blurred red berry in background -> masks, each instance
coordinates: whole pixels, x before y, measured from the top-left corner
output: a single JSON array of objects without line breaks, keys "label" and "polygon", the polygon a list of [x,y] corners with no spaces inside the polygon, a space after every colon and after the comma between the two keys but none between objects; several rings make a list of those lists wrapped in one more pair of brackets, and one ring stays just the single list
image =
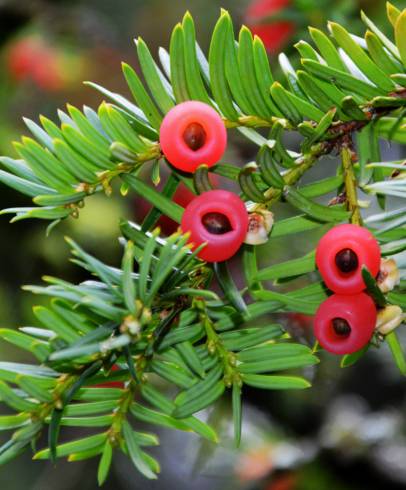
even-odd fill
[{"label": "blurred red berry in background", "polygon": [[30,81],[43,91],[50,92],[54,92],[62,90],[81,79],[86,60],[82,53],[75,52],[62,46],[51,45],[47,40],[38,35],[31,35],[21,38],[15,39],[8,45],[6,53],[6,60],[8,71],[12,79],[18,83]]},{"label": "blurred red berry in background", "polygon": [[63,79],[62,72],[56,50],[46,45],[44,40],[34,37],[27,37],[14,41],[8,49],[7,59],[9,71],[12,77],[17,81],[32,80],[40,88],[47,91],[55,91],[61,89],[63,85]]},{"label": "blurred red berry in background", "polygon": [[261,38],[267,50],[271,53],[279,53],[283,47],[294,33],[295,27],[294,23],[287,21],[271,21],[263,23],[260,21],[269,16],[277,14],[290,5],[290,0],[254,0],[248,7],[244,16],[244,21],[253,34]]}]

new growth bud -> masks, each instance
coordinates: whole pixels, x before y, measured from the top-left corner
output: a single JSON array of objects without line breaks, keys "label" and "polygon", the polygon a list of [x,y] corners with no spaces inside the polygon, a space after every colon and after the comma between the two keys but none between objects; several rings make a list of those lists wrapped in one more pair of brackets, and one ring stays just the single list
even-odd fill
[{"label": "new growth bud", "polygon": [[383,335],[387,335],[395,329],[405,320],[406,316],[400,307],[396,305],[389,305],[384,308],[378,311],[376,327],[376,331]]},{"label": "new growth bud", "polygon": [[378,286],[383,293],[386,293],[392,290],[395,286],[399,285],[400,281],[400,276],[398,268],[395,259],[381,259],[380,271],[377,276],[377,282]]},{"label": "new growth bud", "polygon": [[273,225],[274,220],[273,217],[273,213],[267,210],[262,210],[256,212],[250,213],[248,217],[249,218],[248,229],[246,237],[244,243],[252,245],[257,245],[265,243],[268,241],[268,237]]}]

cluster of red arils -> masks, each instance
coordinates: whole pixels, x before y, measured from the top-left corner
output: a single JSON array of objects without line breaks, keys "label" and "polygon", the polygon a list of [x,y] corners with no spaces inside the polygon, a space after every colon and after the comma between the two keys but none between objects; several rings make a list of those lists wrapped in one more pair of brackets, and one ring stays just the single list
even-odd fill
[{"label": "cluster of red arils", "polygon": [[[202,164],[212,167],[220,160],[224,153],[227,145],[227,135],[225,126],[219,114],[209,105],[198,101],[187,101],[176,106],[168,112],[163,121],[160,130],[160,143],[162,152],[169,163],[182,172],[192,173]],[[205,242],[205,247],[198,253],[199,257],[208,262],[218,262],[227,260],[236,253],[244,241],[248,227],[248,215],[244,202],[234,193],[224,190],[211,190],[194,197],[186,206],[181,223],[181,228],[184,233],[190,232],[190,241],[196,249]]]},{"label": "cluster of red arils", "polygon": [[362,274],[362,268],[365,267],[373,277],[377,276],[380,268],[381,254],[378,242],[368,230],[360,226],[351,224],[343,224],[333,228],[322,237],[316,249],[316,263],[320,273],[326,285],[334,294],[321,304],[315,316],[314,325],[315,336],[322,347],[333,354],[348,354],[358,351],[368,344],[373,334],[377,320],[377,309],[373,300],[365,291],[366,287]]}]

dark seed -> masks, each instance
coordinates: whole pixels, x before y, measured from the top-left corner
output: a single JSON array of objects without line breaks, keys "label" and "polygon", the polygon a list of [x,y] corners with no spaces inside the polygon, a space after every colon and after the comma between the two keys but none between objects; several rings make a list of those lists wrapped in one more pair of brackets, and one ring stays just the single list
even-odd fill
[{"label": "dark seed", "polygon": [[203,127],[198,123],[192,123],[186,128],[183,134],[183,138],[188,147],[194,151],[196,151],[203,147],[206,141],[206,133]]},{"label": "dark seed", "polygon": [[349,324],[345,319],[337,317],[332,320],[332,322],[333,328],[336,334],[341,337],[348,337],[351,332],[351,328]]},{"label": "dark seed", "polygon": [[211,212],[204,215],[202,219],[202,222],[207,231],[208,231],[212,234],[221,235],[233,230],[230,222],[226,216],[220,213],[215,212]]},{"label": "dark seed", "polygon": [[335,261],[336,265],[341,272],[347,273],[355,271],[358,267],[358,258],[356,254],[350,249],[344,249],[336,254]]}]

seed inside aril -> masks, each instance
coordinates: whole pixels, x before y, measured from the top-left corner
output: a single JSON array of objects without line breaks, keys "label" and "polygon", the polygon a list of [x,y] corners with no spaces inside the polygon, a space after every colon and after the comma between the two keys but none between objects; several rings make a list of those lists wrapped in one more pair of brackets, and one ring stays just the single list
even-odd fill
[{"label": "seed inside aril", "polygon": [[347,273],[355,271],[358,267],[358,258],[356,254],[353,250],[346,248],[337,253],[335,257],[335,263],[338,269],[343,272]]},{"label": "seed inside aril", "polygon": [[186,128],[183,134],[183,138],[186,144],[191,150],[196,151],[203,147],[206,141],[206,133],[202,125],[198,123],[190,123]]},{"label": "seed inside aril", "polygon": [[337,317],[332,320],[332,325],[335,333],[339,336],[344,338],[349,336],[351,332],[351,327],[347,321],[345,319]]},{"label": "seed inside aril", "polygon": [[211,212],[204,215],[202,219],[202,222],[207,231],[212,234],[219,235],[232,231],[232,227],[230,222],[228,218],[223,214],[215,212]]}]

